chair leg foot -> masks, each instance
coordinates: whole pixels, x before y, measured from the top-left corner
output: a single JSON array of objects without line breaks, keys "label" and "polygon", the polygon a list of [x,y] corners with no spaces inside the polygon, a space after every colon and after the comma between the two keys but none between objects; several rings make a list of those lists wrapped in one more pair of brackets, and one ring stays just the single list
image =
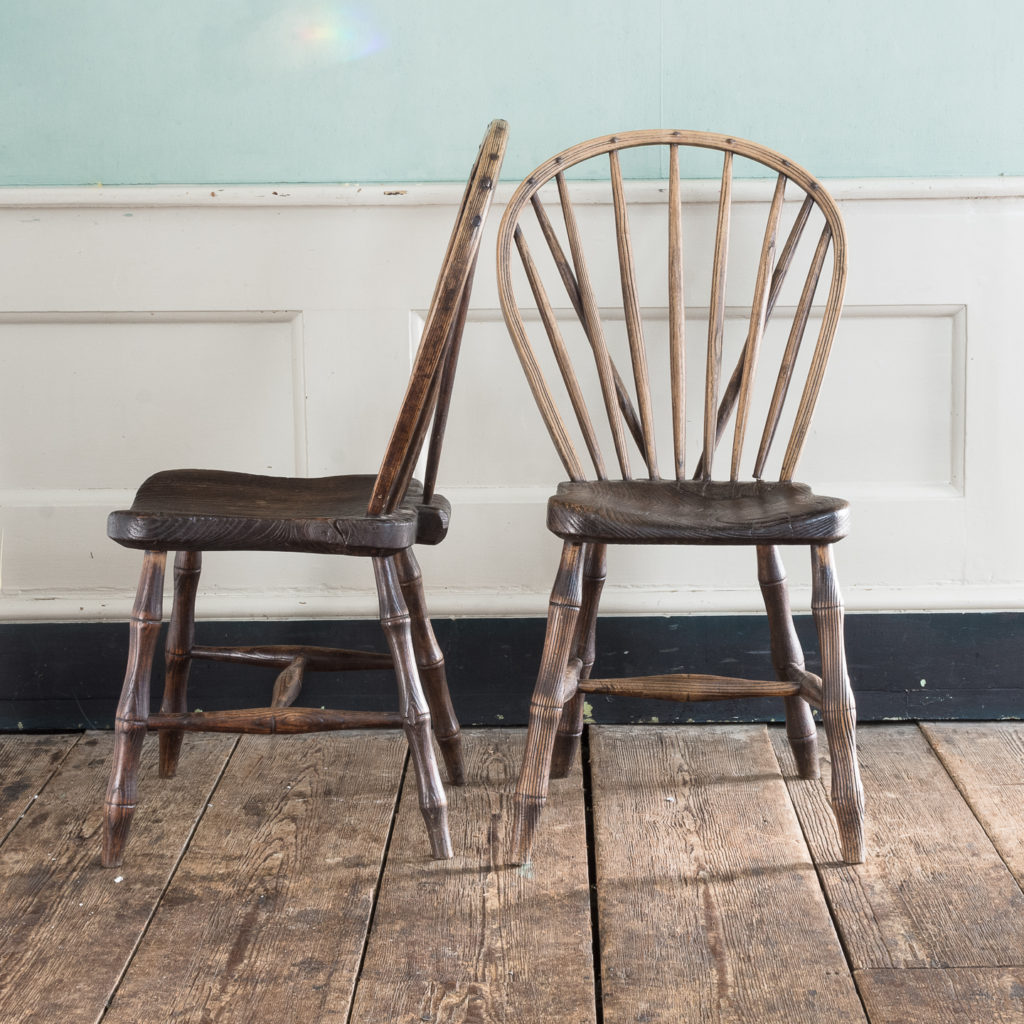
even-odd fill
[{"label": "chair leg foot", "polygon": [[559,779],[566,778],[569,774],[578,752],[583,729],[584,697],[583,693],[578,693],[564,706],[553,746],[550,777]]},{"label": "chair leg foot", "polygon": [[512,864],[524,864],[529,858],[534,835],[547,795],[556,738],[563,713],[562,683],[573,647],[581,604],[581,545],[566,542],[550,600],[546,634],[539,673],[531,704],[525,751],[513,803],[513,836],[509,859]]},{"label": "chair leg foot", "polygon": [[405,731],[417,780],[420,809],[426,826],[432,857],[439,860],[450,859],[453,855],[448,822],[448,806],[432,747],[430,721],[429,716],[411,725],[405,725]]},{"label": "chair leg foot", "polygon": [[420,807],[426,824],[432,856],[436,859],[446,859],[452,857],[452,847],[448,826],[447,801],[433,748],[430,710],[422,687],[418,670],[411,618],[400,583],[396,556],[374,557],[373,563],[380,608],[380,619],[392,655],[399,686],[399,704],[417,782]]},{"label": "chair leg foot", "polygon": [[121,866],[137,799],[137,776],[149,712],[149,691],[150,677],[162,616],[163,575],[166,556],[164,552],[146,551],[130,622],[129,654],[124,682],[116,716],[113,759],[105,801],[101,860],[104,867]]},{"label": "chair leg foot", "polygon": [[453,708],[448,687],[443,653],[436,639],[428,614],[419,565],[412,550],[407,549],[398,553],[394,559],[400,586],[410,617],[410,625],[420,680],[429,709],[436,739],[441,750],[449,783],[460,786],[465,784],[465,771],[462,753],[460,726]]},{"label": "chair leg foot", "polygon": [[118,867],[122,865],[127,841],[136,806],[137,774],[146,730],[145,726],[131,725],[117,721],[116,726],[113,766],[104,807],[104,817],[101,862],[104,868]]},{"label": "chair leg foot", "polygon": [[800,697],[785,698],[787,736],[796,764],[799,776],[803,779],[820,779],[820,769],[816,728],[809,705]]},{"label": "chair leg foot", "polygon": [[[165,679],[161,713],[179,713],[187,711],[187,687],[191,664],[191,652],[194,640],[195,601],[202,565],[200,551],[178,551],[174,563],[174,596],[165,649]],[[162,730],[159,735],[159,773],[161,778],[171,778],[176,774],[184,733],[179,730]]]},{"label": "chair leg foot", "polygon": [[832,764],[831,799],[837,823],[842,855],[846,863],[861,863],[864,859],[864,801],[856,750],[856,714],[854,698],[847,670],[844,642],[844,607],[835,574],[830,545],[812,546],[812,610],[818,632],[822,659],[822,714]]},{"label": "chair leg foot", "polygon": [[513,825],[509,862],[513,865],[526,864],[529,860],[534,836],[547,798],[522,795],[517,795],[515,799]]}]

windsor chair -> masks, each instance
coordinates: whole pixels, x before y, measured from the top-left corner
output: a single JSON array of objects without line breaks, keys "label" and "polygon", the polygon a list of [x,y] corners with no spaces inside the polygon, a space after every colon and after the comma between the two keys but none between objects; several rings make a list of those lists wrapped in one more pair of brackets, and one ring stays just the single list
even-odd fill
[{"label": "windsor chair", "polygon": [[[565,150],[536,169],[514,193],[499,228],[498,275],[502,311],[537,405],[568,477],[548,501],[547,526],[564,544],[550,602],[540,670],[531,704],[525,755],[516,790],[511,861],[526,862],[551,778],[565,776],[579,744],[585,694],[602,693],[685,701],[779,695],[785,702],[787,733],[802,777],[818,776],[816,733],[810,705],[820,708],[832,757],[832,796],[843,856],[849,863],[863,860],[863,798],[855,749],[855,707],[844,656],[843,609],[831,549],[848,531],[848,503],[819,495],[792,479],[806,438],[842,305],[847,259],[843,222],[832,198],[810,174],[772,150],[746,140],[702,132],[651,130],[601,137]],[[609,544],[746,545],[756,548],[758,578],[768,616],[775,681],[690,674],[613,679],[590,678],[595,656],[595,628]],[[683,190],[679,156],[695,149],[719,151],[722,163],[711,267],[702,415],[687,444],[686,315],[683,280]],[[660,147],[667,156],[667,250],[659,248],[659,306],[667,305],[667,340],[659,374],[669,376],[670,412],[656,422],[651,382],[661,383],[650,364],[620,153],[636,147]],[[776,176],[751,289],[744,283],[742,348],[727,383],[722,372],[733,172],[737,158]],[[619,274],[588,271],[581,228],[565,172],[588,160],[608,162]],[[809,544],[812,563],[812,610],[822,650],[822,677],[808,673],[792,619],[780,545]],[[772,314],[774,346],[782,351],[750,480],[741,477],[744,441],[751,418],[758,360]],[[821,278],[829,280],[818,335],[795,413],[786,401],[797,375],[802,341]],[[548,376],[561,379],[559,394],[575,413],[576,425],[564,418],[528,334],[525,310],[542,325],[553,352]],[[714,452],[735,413],[729,479],[713,479]],[[773,442],[786,412],[793,419],[776,480],[765,479]],[[806,275],[788,312],[778,301],[790,268],[806,262]],[[672,449],[671,470],[662,478],[657,460],[657,441]],[[588,382],[608,423],[589,413],[585,393]],[[560,213],[549,215],[541,193],[553,179],[553,203]],[[821,223],[816,244],[802,245],[809,223]],[[561,311],[548,296],[552,285],[569,300]],[[614,298],[599,293],[600,277],[613,278]],[[610,436],[619,476],[604,462]],[[581,439],[594,467],[590,476],[578,452]],[[632,368],[633,394],[615,362]],[[698,455],[692,476],[687,476],[687,448]],[[637,451],[642,468],[635,476],[629,459]],[[535,258],[527,237],[547,256]],[[786,203],[787,184],[800,203]],[[644,240],[645,259],[651,250],[649,231]],[[789,334],[775,330],[785,318]]]},{"label": "windsor chair", "polygon": [[[448,693],[443,658],[428,618],[414,543],[438,544],[446,534],[451,505],[433,490],[483,224],[491,202],[507,142],[508,124],[498,119],[489,125],[467,185],[426,319],[406,393],[378,474],[298,479],[190,469],[157,473],[142,484],[130,509],[110,513],[107,535],[122,545],[146,552],[131,618],[128,666],[116,717],[114,755],[105,805],[102,862],[107,867],[121,865],[136,801],[136,775],[146,730],[159,730],[160,775],[174,776],[184,732],[292,733],[370,727],[403,727],[408,741],[433,857],[451,857],[446,799],[430,738],[432,725],[452,784],[464,783],[459,727]],[[294,551],[370,557],[389,654],[303,646],[209,647],[194,643],[194,610],[203,550]],[[270,706],[210,712],[187,711],[186,688],[193,658],[277,669]],[[399,712],[358,712],[294,706],[306,672],[394,668],[398,680]],[[159,713],[150,714],[149,681],[162,616],[163,574],[168,550],[175,551],[173,605],[167,638],[164,695]],[[412,477],[424,443],[428,445],[423,483]]]}]

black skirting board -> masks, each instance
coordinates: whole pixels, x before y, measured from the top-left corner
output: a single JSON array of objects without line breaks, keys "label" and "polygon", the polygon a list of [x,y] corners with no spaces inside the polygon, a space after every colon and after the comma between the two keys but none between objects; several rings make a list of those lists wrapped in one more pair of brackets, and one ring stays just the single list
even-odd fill
[{"label": "black skirting board", "polygon": [[[861,721],[1021,718],[1024,714],[1024,613],[849,614],[846,621],[848,658]],[[127,651],[127,624],[106,622],[0,624],[0,730],[51,731],[112,727]],[[607,677],[683,671],[771,679],[767,625],[763,616],[609,617],[599,620],[595,676]],[[452,698],[463,725],[524,725],[546,625],[542,618],[435,619],[435,629],[446,656]],[[315,643],[371,650],[386,649],[376,620],[198,622],[198,644]],[[594,695],[588,701],[588,720],[604,723],[742,722],[782,720],[782,701],[769,699],[693,704],[633,700]],[[269,704],[274,671],[196,661],[190,686],[190,707],[208,710]],[[383,671],[308,675],[298,704],[363,710],[396,708],[393,674]],[[795,619],[810,671],[819,671],[816,635],[810,615]],[[154,709],[159,703],[163,671],[158,657],[152,687]]]}]

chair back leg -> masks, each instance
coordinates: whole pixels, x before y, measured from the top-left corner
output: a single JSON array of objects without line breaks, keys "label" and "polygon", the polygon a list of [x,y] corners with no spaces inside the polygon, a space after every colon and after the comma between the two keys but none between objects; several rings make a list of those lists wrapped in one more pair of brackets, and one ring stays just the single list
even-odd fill
[{"label": "chair back leg", "polygon": [[528,861],[534,835],[547,795],[555,738],[566,701],[563,682],[572,651],[581,604],[582,545],[566,541],[550,599],[546,634],[538,678],[531,701],[525,751],[520,774],[515,791],[513,829],[510,863],[522,864]]},{"label": "chair back leg", "polygon": [[102,848],[102,863],[105,868],[121,865],[137,798],[137,773],[149,715],[150,676],[162,618],[163,583],[166,554],[161,551],[146,551],[144,557],[142,571],[130,620],[130,638],[128,664],[116,715],[113,760],[105,802]]},{"label": "chair back leg", "polygon": [[864,859],[863,813],[864,799],[857,759],[855,731],[856,721],[855,702],[847,670],[844,642],[844,607],[835,572],[831,545],[815,545],[811,547],[812,569],[812,610],[820,642],[822,665],[822,714],[831,760],[831,798],[837,821],[842,854],[846,863],[861,863]]},{"label": "chair back leg", "polygon": [[430,711],[433,730],[442,754],[449,782],[454,785],[464,785],[465,779],[460,727],[453,708],[448,688],[443,654],[434,634],[427,610],[420,569],[412,549],[406,549],[395,556],[400,587],[410,614],[413,644],[420,679]]},{"label": "chair back leg", "polygon": [[[174,593],[165,651],[165,680],[160,713],[182,713],[187,711],[187,687],[191,664],[191,653],[194,642],[195,603],[201,569],[201,552],[179,551],[176,555],[174,565]],[[159,734],[159,773],[162,778],[174,777],[177,768],[183,736],[182,730],[161,730]]]},{"label": "chair back leg", "polygon": [[[577,623],[573,656],[581,661],[579,680],[589,679],[596,655],[596,625],[600,599],[606,577],[606,544],[588,544],[585,550],[582,586],[581,610]],[[583,726],[585,693],[577,692],[568,702],[563,709],[556,736],[552,757],[551,778],[564,778],[568,775],[579,747]]]},{"label": "chair back leg", "polygon": [[420,683],[412,634],[410,614],[401,590],[399,575],[394,556],[373,558],[380,609],[380,619],[392,654],[399,687],[400,711],[417,780],[420,806],[427,828],[432,855],[436,859],[447,859],[453,855],[448,826],[447,803],[432,744],[430,711]]},{"label": "chair back leg", "polygon": [[[793,623],[788,592],[786,575],[778,548],[774,546],[757,546],[758,578],[768,617],[772,660],[777,678],[781,681],[791,680],[790,669],[804,670],[805,662],[803,652]],[[810,707],[801,696],[783,698],[785,707],[787,735],[801,778],[811,779],[820,777],[816,729]]]}]

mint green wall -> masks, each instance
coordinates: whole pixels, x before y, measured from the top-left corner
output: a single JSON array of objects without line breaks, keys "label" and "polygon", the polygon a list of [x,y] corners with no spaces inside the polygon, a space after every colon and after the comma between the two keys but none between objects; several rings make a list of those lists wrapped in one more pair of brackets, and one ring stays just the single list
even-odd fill
[{"label": "mint green wall", "polygon": [[[494,115],[509,119],[513,131],[505,176],[517,178],[558,149],[596,134],[628,128],[665,126],[718,130],[750,137],[782,150],[823,177],[1024,174],[1024,59],[1020,55],[1024,10],[1020,0],[763,0],[357,0],[3,0],[0,4],[0,184],[325,182],[451,180],[462,178],[484,124]],[[636,163],[634,176],[658,171]]]}]

